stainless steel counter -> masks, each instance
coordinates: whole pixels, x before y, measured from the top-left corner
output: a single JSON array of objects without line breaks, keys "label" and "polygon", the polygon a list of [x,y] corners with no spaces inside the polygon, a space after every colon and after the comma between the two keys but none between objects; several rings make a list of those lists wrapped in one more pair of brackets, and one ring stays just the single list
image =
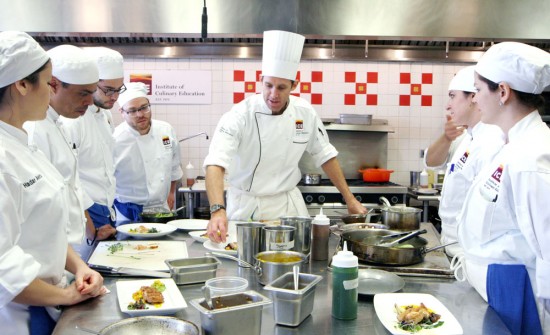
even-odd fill
[{"label": "stainless steel counter", "polygon": [[[331,295],[332,275],[327,270],[327,261],[314,261],[304,266],[308,272],[323,276],[323,280],[317,285],[313,313],[298,327],[294,328],[276,325],[274,322],[272,305],[264,307],[262,319],[262,335],[275,334],[279,335],[288,334],[312,335],[327,334],[390,334],[377,318],[373,305],[372,296],[359,296],[358,319],[350,321],[337,320],[331,317]],[[434,295],[450,310],[463,327],[464,333],[468,335],[483,334],[510,334],[496,314],[480,297],[475,290],[466,283],[457,282],[453,279],[446,279],[411,277],[404,277],[406,284],[401,292],[428,293]],[[55,335],[76,334],[86,334],[74,327],[77,325],[98,331],[106,326],[129,316],[121,313],[117,301],[116,282],[121,277],[105,277],[105,284],[111,290],[110,294],[65,309],[54,331]],[[233,260],[219,259],[223,263],[218,269],[217,276],[237,275],[246,278],[249,282],[249,288],[270,297],[268,291],[263,290],[252,270],[239,268]],[[201,327],[199,312],[189,304],[190,300],[203,297],[200,289],[202,284],[179,286],[189,307],[179,312],[175,316],[190,321]],[[185,239],[190,257],[203,255],[207,251],[203,246],[192,239],[185,233],[178,231],[165,239]],[[337,244],[337,237],[331,236],[330,244],[332,250]]]}]

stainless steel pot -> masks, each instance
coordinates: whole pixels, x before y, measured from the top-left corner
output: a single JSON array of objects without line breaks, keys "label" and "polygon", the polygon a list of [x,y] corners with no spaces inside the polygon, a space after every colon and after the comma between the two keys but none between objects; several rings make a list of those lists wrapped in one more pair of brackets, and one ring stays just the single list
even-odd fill
[{"label": "stainless steel pot", "polygon": [[401,230],[416,230],[420,228],[421,216],[422,210],[417,208],[411,207],[407,207],[394,206],[390,207],[386,207],[381,210],[382,214],[382,219],[381,223],[388,226],[390,229]]},{"label": "stainless steel pot", "polygon": [[311,174],[307,173],[309,174],[304,174],[303,179],[303,183],[306,185],[320,185],[321,181],[321,174]]},{"label": "stainless steel pot", "polygon": [[199,335],[200,333],[199,328],[191,322],[173,317],[159,316],[144,316],[140,317],[128,318],[110,325],[102,329],[98,334],[107,335],[148,335],[152,334],[159,335],[179,335],[183,334],[192,335]]},{"label": "stainless steel pot", "polygon": [[259,253],[254,257],[256,261],[254,265],[245,262],[233,256],[221,253],[213,252],[210,254],[223,258],[231,259],[247,265],[255,270],[260,284],[265,285],[271,282],[277,278],[288,272],[292,272],[294,264],[301,266],[307,261],[307,255],[299,252],[289,251],[265,251]]},{"label": "stainless steel pot", "polygon": [[341,216],[341,220],[346,224],[363,223],[379,223],[381,220],[382,213],[379,211],[370,210],[368,213],[364,214],[349,214]]},{"label": "stainless steel pot", "polygon": [[360,260],[374,264],[399,266],[416,264],[422,262],[426,253],[445,247],[447,245],[443,245],[432,248],[426,248],[427,242],[424,238],[416,236],[403,244],[407,244],[399,247],[387,247],[378,245],[382,242],[382,237],[398,233],[397,231],[378,229],[365,229],[360,230],[345,231],[341,234],[340,245],[341,247],[345,241],[347,244],[348,250],[352,251]]}]

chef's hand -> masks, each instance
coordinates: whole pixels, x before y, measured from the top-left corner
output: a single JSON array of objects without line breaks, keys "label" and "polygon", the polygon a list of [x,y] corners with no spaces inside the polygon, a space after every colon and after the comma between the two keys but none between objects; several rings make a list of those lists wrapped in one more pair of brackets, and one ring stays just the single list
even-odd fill
[{"label": "chef's hand", "polygon": [[98,228],[96,240],[98,241],[107,239],[115,235],[117,231],[116,230],[116,229],[109,224],[106,224]]},{"label": "chef's hand", "polygon": [[171,191],[168,195],[167,200],[167,204],[169,209],[172,210],[176,207],[174,207],[175,203],[175,194],[172,192]]},{"label": "chef's hand", "polygon": [[348,213],[351,214],[366,214],[367,212],[367,210],[357,199],[353,198],[353,199],[348,201],[347,203]]},{"label": "chef's hand", "polygon": [[91,297],[95,297],[101,295],[105,293],[105,289],[103,286],[103,278],[98,272],[91,269],[87,266],[84,266],[79,268],[75,275],[75,282],[76,288],[80,293],[82,295],[87,295]]},{"label": "chef's hand", "polygon": [[207,232],[209,239],[213,242],[217,243],[226,242],[226,237],[228,224],[227,217],[225,209],[220,209],[213,213],[207,227]]},{"label": "chef's hand", "polygon": [[466,127],[467,126],[456,124],[450,115],[446,115],[447,122],[445,124],[444,129],[445,137],[451,142],[461,135]]}]

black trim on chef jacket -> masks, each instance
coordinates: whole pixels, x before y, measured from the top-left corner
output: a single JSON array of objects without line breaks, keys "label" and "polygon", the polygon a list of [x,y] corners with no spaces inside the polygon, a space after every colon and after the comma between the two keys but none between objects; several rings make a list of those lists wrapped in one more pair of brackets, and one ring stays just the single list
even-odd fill
[{"label": "black trim on chef jacket", "polygon": [[258,140],[260,148],[259,152],[259,156],[258,161],[253,171],[252,178],[250,184],[250,185],[247,191],[250,192],[250,191],[252,187],[255,175],[256,170],[260,163],[262,154],[262,149],[260,132],[258,123],[257,118],[257,114],[263,114],[261,113],[257,113],[257,112],[254,114],[255,118],[256,125],[258,132]]}]

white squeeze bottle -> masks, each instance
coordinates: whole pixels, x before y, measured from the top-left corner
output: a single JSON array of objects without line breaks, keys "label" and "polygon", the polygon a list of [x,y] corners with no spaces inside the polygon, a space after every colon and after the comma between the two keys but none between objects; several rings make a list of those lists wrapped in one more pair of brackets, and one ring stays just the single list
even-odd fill
[{"label": "white squeeze bottle", "polygon": [[332,316],[338,319],[348,320],[357,318],[358,286],[358,257],[351,252],[347,250],[347,244],[344,242],[343,250],[333,256],[331,265],[332,269]]},{"label": "white squeeze bottle", "polygon": [[194,184],[195,180],[194,173],[194,168],[190,161],[186,167],[186,183],[188,187],[192,186]]},{"label": "white squeeze bottle", "polygon": [[327,216],[323,214],[322,207],[319,214],[315,216],[312,222],[312,235],[311,256],[312,260],[328,260],[328,246],[330,231],[329,233],[330,220]]},{"label": "white squeeze bottle", "polygon": [[420,178],[419,183],[421,188],[427,188],[428,186],[428,174],[426,170],[424,169],[420,174]]}]

